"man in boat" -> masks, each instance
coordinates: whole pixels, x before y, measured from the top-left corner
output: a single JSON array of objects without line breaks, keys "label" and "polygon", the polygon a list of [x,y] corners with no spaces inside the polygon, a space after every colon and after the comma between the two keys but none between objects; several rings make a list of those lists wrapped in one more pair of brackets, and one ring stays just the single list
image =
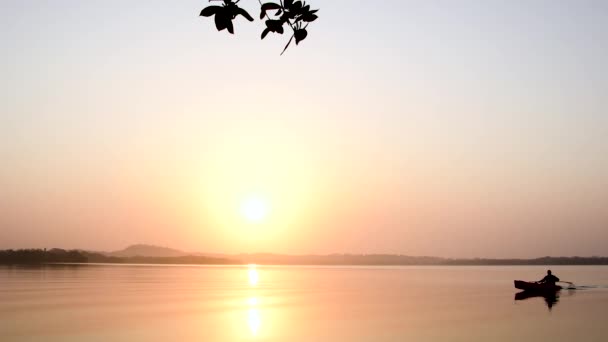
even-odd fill
[{"label": "man in boat", "polygon": [[553,275],[551,270],[547,270],[547,275],[542,279],[538,282],[540,283],[550,285],[548,284],[555,285],[555,283],[560,281],[561,280],[557,277]]}]

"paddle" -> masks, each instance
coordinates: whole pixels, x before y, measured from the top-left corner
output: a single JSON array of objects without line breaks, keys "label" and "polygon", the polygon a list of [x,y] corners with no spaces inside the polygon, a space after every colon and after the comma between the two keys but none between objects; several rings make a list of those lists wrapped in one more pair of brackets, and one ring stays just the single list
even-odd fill
[{"label": "paddle", "polygon": [[567,289],[574,289],[576,288],[574,283],[573,282],[563,281],[557,281],[560,283],[564,283],[569,284],[569,288]]}]

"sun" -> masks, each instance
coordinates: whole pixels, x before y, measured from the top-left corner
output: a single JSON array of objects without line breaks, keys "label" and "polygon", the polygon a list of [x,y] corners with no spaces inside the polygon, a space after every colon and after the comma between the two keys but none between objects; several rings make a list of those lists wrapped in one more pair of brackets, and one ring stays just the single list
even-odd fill
[{"label": "sun", "polygon": [[242,201],[241,206],[241,213],[248,222],[254,223],[258,223],[263,221],[268,215],[270,211],[270,205],[268,201],[264,198],[260,196],[249,196]]}]

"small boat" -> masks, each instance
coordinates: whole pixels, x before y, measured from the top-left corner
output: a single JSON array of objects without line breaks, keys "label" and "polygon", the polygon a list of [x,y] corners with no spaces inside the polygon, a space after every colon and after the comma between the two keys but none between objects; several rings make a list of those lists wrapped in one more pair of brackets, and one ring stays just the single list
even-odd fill
[{"label": "small boat", "polygon": [[558,285],[534,282],[530,282],[519,280],[515,280],[514,283],[515,288],[528,291],[545,292],[553,292],[558,291],[562,289],[562,287]]}]

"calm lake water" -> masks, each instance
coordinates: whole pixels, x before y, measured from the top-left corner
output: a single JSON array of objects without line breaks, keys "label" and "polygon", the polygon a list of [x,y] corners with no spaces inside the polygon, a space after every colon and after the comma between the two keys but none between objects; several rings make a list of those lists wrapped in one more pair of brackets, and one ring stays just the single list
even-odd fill
[{"label": "calm lake water", "polygon": [[536,297],[515,301],[514,279],[536,280],[544,275],[546,267],[283,267],[261,266],[256,267],[85,265],[58,265],[42,267],[0,267],[0,341],[406,341],[608,341],[608,267],[586,266],[550,267],[561,279],[575,282],[578,290],[563,290],[555,300]]}]

